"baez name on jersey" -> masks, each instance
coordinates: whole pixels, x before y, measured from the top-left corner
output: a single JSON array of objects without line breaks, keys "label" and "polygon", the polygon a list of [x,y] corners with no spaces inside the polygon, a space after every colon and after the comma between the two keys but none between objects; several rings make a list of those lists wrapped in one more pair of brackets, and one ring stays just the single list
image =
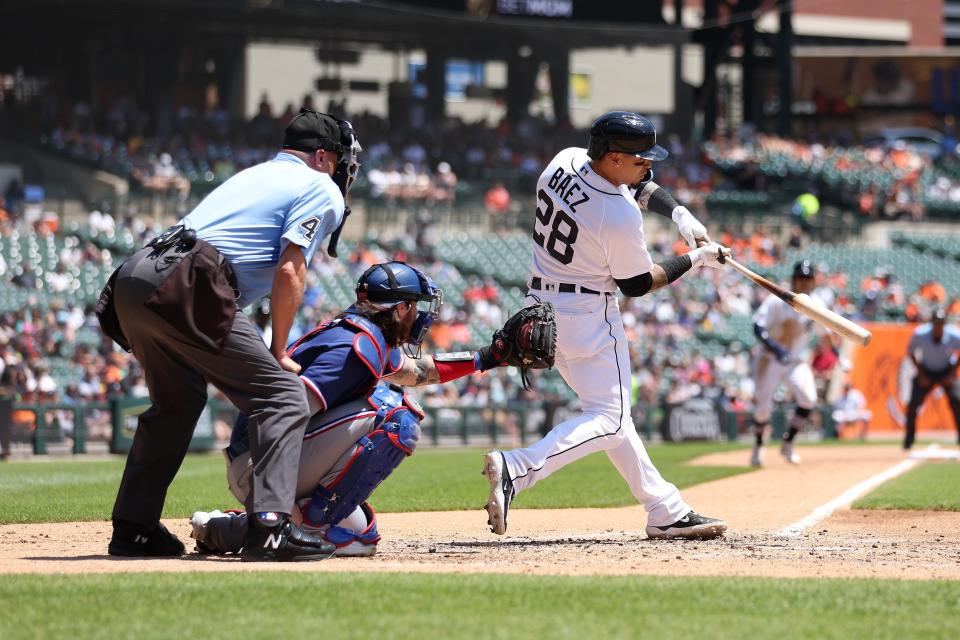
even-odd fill
[{"label": "baez name on jersey", "polygon": [[585,203],[590,199],[588,194],[584,192],[573,174],[566,174],[562,168],[558,168],[548,182],[548,187],[556,193],[563,202],[569,206],[571,212],[576,213],[578,205]]}]

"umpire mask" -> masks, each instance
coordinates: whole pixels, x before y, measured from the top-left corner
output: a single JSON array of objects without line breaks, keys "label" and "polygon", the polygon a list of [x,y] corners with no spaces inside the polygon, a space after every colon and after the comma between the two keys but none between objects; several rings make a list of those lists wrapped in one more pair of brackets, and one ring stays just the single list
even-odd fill
[{"label": "umpire mask", "polygon": [[344,197],[345,201],[344,215],[340,224],[330,236],[327,251],[330,257],[338,257],[337,246],[343,228],[351,212],[351,207],[345,202],[348,192],[358,175],[360,166],[359,157],[362,148],[350,123],[345,120],[338,120],[341,137],[339,145],[339,160],[332,178],[333,182],[337,185]]},{"label": "umpire mask", "polygon": [[362,148],[350,123],[345,120],[337,120],[340,130],[341,139],[336,149],[330,149],[339,153],[339,160],[332,178],[345,198],[358,175],[360,166],[359,158]]}]

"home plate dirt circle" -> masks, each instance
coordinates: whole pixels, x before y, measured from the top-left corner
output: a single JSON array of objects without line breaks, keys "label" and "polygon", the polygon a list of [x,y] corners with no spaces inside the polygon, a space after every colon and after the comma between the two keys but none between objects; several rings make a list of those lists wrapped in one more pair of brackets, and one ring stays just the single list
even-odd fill
[{"label": "home plate dirt circle", "polygon": [[[115,559],[105,555],[110,529],[109,521],[0,526],[0,573],[88,573],[158,571],[309,571],[342,572],[381,571],[579,575],[727,575],[791,577],[867,577],[913,579],[960,579],[960,512],[854,511],[847,506],[837,507],[824,519],[788,537],[777,532],[802,520],[851,488],[901,463],[905,456],[894,446],[803,448],[804,465],[791,466],[771,454],[764,469],[700,485],[683,491],[687,502],[703,514],[725,518],[731,527],[724,539],[709,541],[652,541],[643,534],[646,518],[642,507],[549,510],[519,509],[511,510],[508,536],[495,536],[488,531],[485,511],[379,514],[382,539],[377,555],[371,558],[337,558],[322,562],[293,564],[241,563],[237,557],[212,557],[192,554],[180,559]],[[744,465],[747,452],[737,451],[700,457],[691,464]],[[189,544],[189,526],[185,519],[164,521],[167,526]]]}]

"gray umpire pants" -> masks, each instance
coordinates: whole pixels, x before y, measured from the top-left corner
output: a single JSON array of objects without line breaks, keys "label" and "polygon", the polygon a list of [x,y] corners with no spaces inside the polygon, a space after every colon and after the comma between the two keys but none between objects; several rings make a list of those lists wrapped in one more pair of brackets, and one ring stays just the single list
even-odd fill
[{"label": "gray umpire pants", "polygon": [[214,384],[249,420],[252,463],[251,494],[246,506],[250,513],[273,511],[288,513],[295,499],[300,451],[309,415],[303,385],[298,376],[281,368],[248,317],[238,311],[221,353],[213,353],[145,307],[144,303],[178,262],[164,260],[148,247],[129,258],[120,270],[114,286],[114,302],[121,327],[144,371],[152,406],[140,416],[114,508],[112,517],[145,524],[156,523],[160,518],[167,490],[182,462],[207,398],[207,382]]}]

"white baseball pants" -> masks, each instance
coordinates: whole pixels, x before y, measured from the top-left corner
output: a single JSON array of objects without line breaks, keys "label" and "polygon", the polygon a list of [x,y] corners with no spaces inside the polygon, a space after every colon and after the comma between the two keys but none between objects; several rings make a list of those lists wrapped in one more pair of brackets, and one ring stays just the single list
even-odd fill
[{"label": "white baseball pants", "polygon": [[782,364],[768,351],[763,351],[755,357],[754,368],[755,397],[754,402],[754,420],[761,425],[769,422],[772,413],[774,396],[778,387],[783,381],[794,396],[797,406],[806,409],[814,409],[817,399],[815,381],[810,365],[804,361]]},{"label": "white baseball pants", "polygon": [[553,303],[556,308],[557,334],[557,368],[566,382],[579,396],[582,406],[582,414],[554,427],[543,439],[528,447],[504,452],[508,471],[518,494],[562,467],[596,451],[604,451],[648,513],[648,525],[663,526],[676,522],[690,511],[676,486],[664,480],[650,459],[632,421],[630,413],[631,375],[628,347],[615,294],[552,293],[533,291],[540,299]]}]

